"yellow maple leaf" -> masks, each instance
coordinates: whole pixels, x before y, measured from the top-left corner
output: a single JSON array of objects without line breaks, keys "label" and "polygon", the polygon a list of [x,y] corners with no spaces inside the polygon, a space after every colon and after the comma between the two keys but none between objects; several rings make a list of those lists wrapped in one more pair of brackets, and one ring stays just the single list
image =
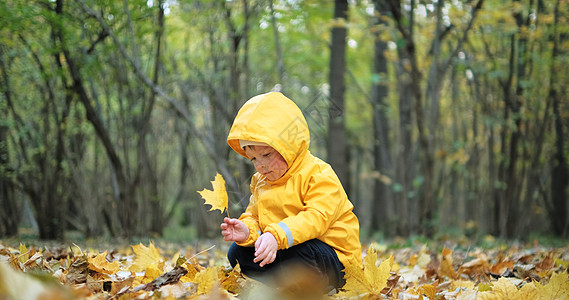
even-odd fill
[{"label": "yellow maple leaf", "polygon": [[200,295],[210,294],[214,288],[220,286],[220,282],[218,274],[218,268],[214,267],[210,267],[203,270],[196,274],[194,279],[194,283],[198,284],[198,289],[197,294]]},{"label": "yellow maple leaf", "polygon": [[517,299],[518,294],[518,290],[516,286],[509,280],[506,278],[500,277],[497,282],[493,283],[492,291],[485,292],[478,294],[477,299],[486,300]]},{"label": "yellow maple leaf", "polygon": [[540,283],[536,283],[536,287],[539,293],[539,299],[569,299],[569,274],[565,272],[561,273],[554,273],[552,274],[548,284],[542,286]]},{"label": "yellow maple leaf", "polygon": [[539,293],[535,286],[534,282],[530,282],[523,285],[519,290],[520,297],[517,299],[522,300],[530,300],[539,299]]},{"label": "yellow maple leaf", "polygon": [[208,204],[212,206],[211,211],[217,209],[222,212],[227,209],[228,205],[228,198],[225,185],[225,181],[221,175],[218,172],[215,177],[214,181],[211,181],[214,190],[209,190],[204,188],[204,190],[198,192],[202,197],[205,201],[205,204]]},{"label": "yellow maple leaf", "polygon": [[[514,283],[505,277],[501,277],[493,285],[492,291],[483,292],[479,293],[477,299],[486,300],[501,300],[516,299],[525,300],[540,299],[536,286],[532,283],[528,283],[524,285],[521,289],[518,289]],[[548,299],[562,299],[560,298],[545,298]]]},{"label": "yellow maple leaf", "polygon": [[135,272],[139,272],[144,271],[151,266],[154,265],[161,269],[161,265],[163,264],[163,258],[160,254],[158,249],[154,245],[153,243],[150,243],[148,248],[140,243],[139,245],[132,246],[134,252],[136,256],[132,265],[128,270]]},{"label": "yellow maple leaf", "polygon": [[390,271],[393,264],[393,255],[388,259],[383,261],[378,267],[376,266],[377,258],[377,252],[369,247],[367,255],[364,259],[364,268],[353,264],[346,267],[345,272],[346,283],[343,288],[345,290],[341,293],[347,294],[347,296],[360,296],[365,295],[375,297],[379,297],[382,291],[387,285],[387,281],[390,276]]},{"label": "yellow maple leaf", "polygon": [[120,262],[117,261],[111,262],[106,261],[107,251],[104,252],[99,254],[94,257],[88,257],[89,269],[101,273],[110,274],[114,274],[120,270]]}]

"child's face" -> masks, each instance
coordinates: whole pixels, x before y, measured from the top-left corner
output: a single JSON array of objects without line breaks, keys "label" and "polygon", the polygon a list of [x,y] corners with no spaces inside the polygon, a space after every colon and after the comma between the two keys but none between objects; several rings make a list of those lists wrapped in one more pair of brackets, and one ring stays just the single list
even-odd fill
[{"label": "child's face", "polygon": [[288,166],[286,162],[279,152],[273,148],[269,146],[246,146],[245,149],[245,153],[249,159],[253,162],[255,169],[260,173],[265,176],[272,181],[276,180],[283,176],[287,172]]}]

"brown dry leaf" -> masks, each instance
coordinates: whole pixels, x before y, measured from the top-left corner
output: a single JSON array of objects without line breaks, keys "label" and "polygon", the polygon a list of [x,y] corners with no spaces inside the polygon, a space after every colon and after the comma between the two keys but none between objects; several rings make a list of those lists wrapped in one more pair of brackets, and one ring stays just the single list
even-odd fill
[{"label": "brown dry leaf", "polygon": [[490,267],[489,263],[489,259],[486,255],[482,253],[478,253],[476,258],[468,262],[461,265],[458,270],[457,274],[467,274],[471,278],[478,278],[479,281],[481,277],[485,281],[489,280],[488,275]]},{"label": "brown dry leaf", "polygon": [[507,269],[513,270],[514,263],[510,260],[506,260],[508,261],[503,261],[493,265],[490,269],[490,272],[500,275],[504,274],[504,271],[505,273]]},{"label": "brown dry leaf", "polygon": [[82,256],[75,259],[69,267],[68,269],[67,276],[66,280],[67,284],[77,284],[86,282],[89,268],[89,264],[87,261],[86,257]]},{"label": "brown dry leaf", "polygon": [[114,274],[119,271],[120,271],[120,262],[116,261],[112,262],[108,262],[106,259],[107,255],[107,251],[104,252],[99,254],[92,258],[88,258],[89,268],[90,269],[97,272],[101,273],[110,274]]},{"label": "brown dry leaf", "polygon": [[401,276],[392,272],[390,272],[391,276],[387,279],[387,284],[385,288],[380,292],[385,295],[394,294],[392,293],[398,283]]},{"label": "brown dry leaf", "polygon": [[202,197],[205,201],[205,204],[208,204],[212,206],[211,211],[217,209],[222,213],[227,209],[228,205],[228,198],[225,185],[225,181],[221,175],[218,172],[215,177],[214,181],[211,181],[214,190],[209,190],[205,189],[198,192]]},{"label": "brown dry leaf", "polygon": [[133,285],[134,279],[134,277],[129,277],[121,280],[112,281],[111,288],[110,294],[112,295],[116,295],[120,293],[119,292],[123,291],[129,288]]},{"label": "brown dry leaf", "polygon": [[539,263],[535,265],[536,271],[541,277],[545,277],[547,275],[548,271],[555,267],[555,260],[552,258],[551,253],[547,253],[549,254]]}]

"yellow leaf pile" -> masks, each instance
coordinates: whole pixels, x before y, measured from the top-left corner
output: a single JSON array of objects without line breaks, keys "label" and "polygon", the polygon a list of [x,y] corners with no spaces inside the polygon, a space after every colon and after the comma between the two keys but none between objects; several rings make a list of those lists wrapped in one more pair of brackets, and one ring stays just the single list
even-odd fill
[{"label": "yellow leaf pile", "polygon": [[[239,266],[231,271],[225,256],[229,243],[219,242],[221,249],[214,251],[203,244],[205,251],[197,251],[190,247],[164,245],[158,248],[154,243],[134,245],[124,249],[102,251],[81,249],[77,246],[38,249],[21,244],[13,248],[0,243],[0,299],[189,299],[295,299],[281,289],[275,289],[242,275]],[[444,247],[437,252],[431,252],[426,245],[390,250],[387,246],[374,243],[363,253],[364,266],[349,265],[345,270],[346,285],[336,293],[322,298],[341,299],[477,299],[485,300],[504,299],[569,299],[569,247],[554,249],[539,247],[527,248],[505,247],[498,249],[460,248]],[[296,277],[302,277],[303,273],[294,273]],[[281,280],[286,281],[288,272]]]},{"label": "yellow leaf pile", "polygon": [[227,209],[228,205],[228,197],[225,185],[225,181],[221,175],[218,172],[215,177],[214,181],[211,181],[213,188],[213,190],[204,189],[204,190],[198,192],[202,197],[205,201],[205,204],[211,205],[210,211],[217,209],[222,213]]}]

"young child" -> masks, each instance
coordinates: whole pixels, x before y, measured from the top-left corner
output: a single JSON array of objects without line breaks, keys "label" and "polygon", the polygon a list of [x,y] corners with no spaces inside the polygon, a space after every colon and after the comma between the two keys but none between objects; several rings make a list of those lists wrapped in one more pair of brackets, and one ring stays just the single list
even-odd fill
[{"label": "young child", "polygon": [[228,251],[228,258],[233,268],[238,262],[244,275],[256,277],[266,274],[271,274],[287,265],[299,265],[320,275],[330,287],[341,288],[345,283],[343,269],[349,264],[362,265],[359,235],[359,223],[340,181],[330,165],[309,153],[310,138],[307,123],[301,111],[295,103],[280,93],[272,92],[253,97],[244,104],[237,114],[227,139],[229,146],[239,154],[251,160],[257,172],[252,177],[250,187],[252,194],[246,211],[237,219],[225,218],[220,227],[225,240],[234,242]]}]

